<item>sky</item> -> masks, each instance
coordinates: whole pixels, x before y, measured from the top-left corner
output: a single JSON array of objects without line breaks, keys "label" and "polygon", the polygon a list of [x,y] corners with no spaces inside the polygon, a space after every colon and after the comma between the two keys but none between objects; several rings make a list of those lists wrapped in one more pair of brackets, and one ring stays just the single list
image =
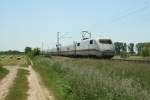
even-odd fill
[{"label": "sky", "polygon": [[18,50],[23,51],[26,46],[37,47],[41,48],[43,43],[43,49],[49,49],[55,47],[56,42],[57,32],[61,32],[61,36],[62,35],[66,34],[64,38],[60,39],[61,45],[66,45],[71,43],[75,41],[81,40],[81,31],[88,31],[92,33],[92,37],[95,38],[99,37],[102,38],[110,38],[114,41],[120,41],[129,43],[132,42],[136,43],[139,42],[150,42],[150,0],[0,0],[0,51],[9,50]]}]

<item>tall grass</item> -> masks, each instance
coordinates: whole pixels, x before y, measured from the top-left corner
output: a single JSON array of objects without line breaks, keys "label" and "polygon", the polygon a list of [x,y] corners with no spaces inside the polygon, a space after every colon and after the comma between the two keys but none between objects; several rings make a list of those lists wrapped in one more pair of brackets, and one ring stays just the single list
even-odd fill
[{"label": "tall grass", "polygon": [[37,57],[33,59],[34,67],[34,69],[40,73],[44,82],[49,89],[53,91],[58,100],[149,100],[150,96],[150,69],[149,64],[130,63],[126,62],[122,62],[103,60],[81,59],[72,59],[57,57],[49,59],[50,58],[39,57]]}]

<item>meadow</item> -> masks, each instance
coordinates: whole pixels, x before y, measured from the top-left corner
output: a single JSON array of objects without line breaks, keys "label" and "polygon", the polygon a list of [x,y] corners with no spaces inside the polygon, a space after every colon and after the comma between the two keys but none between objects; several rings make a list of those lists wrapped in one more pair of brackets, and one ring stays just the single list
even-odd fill
[{"label": "meadow", "polygon": [[54,94],[57,99],[58,100],[149,100],[150,96],[150,64],[135,63],[120,61],[121,62],[109,60],[91,59],[70,58],[64,57],[54,57],[48,58],[40,56],[38,57],[33,58],[33,62],[34,66],[33,67],[41,76],[43,81],[49,90]]},{"label": "meadow", "polygon": [[22,55],[0,55],[0,64],[7,66],[8,65],[19,65],[24,67],[27,66],[27,62],[28,63],[26,59],[26,56]]}]

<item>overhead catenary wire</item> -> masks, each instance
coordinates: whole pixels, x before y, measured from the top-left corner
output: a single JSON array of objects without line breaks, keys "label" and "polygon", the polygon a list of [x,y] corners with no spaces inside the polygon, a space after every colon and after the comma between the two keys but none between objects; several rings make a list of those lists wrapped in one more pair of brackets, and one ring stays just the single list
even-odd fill
[{"label": "overhead catenary wire", "polygon": [[119,17],[112,20],[112,23],[120,20],[127,17],[136,13],[141,12],[145,10],[150,8],[150,6],[148,6],[138,9],[134,10],[123,15]]}]

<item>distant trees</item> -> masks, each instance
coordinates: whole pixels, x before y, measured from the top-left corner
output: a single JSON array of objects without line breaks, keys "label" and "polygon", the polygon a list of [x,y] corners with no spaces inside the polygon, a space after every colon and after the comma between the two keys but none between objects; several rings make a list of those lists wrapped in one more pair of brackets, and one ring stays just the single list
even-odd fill
[{"label": "distant trees", "polygon": [[115,51],[116,55],[121,55],[122,58],[123,56],[123,58],[128,56],[127,53],[127,44],[122,42],[116,42],[114,43]]},{"label": "distant trees", "polygon": [[150,56],[150,43],[149,42],[145,43],[136,43],[138,44],[131,43],[127,44],[122,42],[115,42],[114,44],[116,55],[120,55],[122,57],[127,57],[129,55],[135,55],[136,53],[135,52],[135,48],[136,46],[137,54],[137,55],[145,57]]},{"label": "distant trees", "polygon": [[26,47],[25,49],[25,53],[28,57],[33,58],[35,56],[40,55],[40,49],[39,48],[35,48],[33,49],[30,47]]},{"label": "distant trees", "polygon": [[140,43],[136,44],[137,50],[137,54],[142,56],[145,57],[146,57],[150,56],[150,43],[148,42],[146,43]]},{"label": "distant trees", "polygon": [[136,46],[137,51],[137,55],[140,55],[141,53],[142,47],[143,49],[143,44],[141,43],[137,43]]},{"label": "distant trees", "polygon": [[114,43],[115,51],[116,55],[120,55],[121,54],[122,46],[123,48],[123,43],[121,42],[116,42]]},{"label": "distant trees", "polygon": [[134,43],[129,43],[128,46],[129,54],[131,54],[131,55],[135,54],[134,49]]},{"label": "distant trees", "polygon": [[30,47],[26,47],[25,50],[25,54],[29,54],[32,50],[32,48]]},{"label": "distant trees", "polygon": [[7,54],[9,55],[14,54],[22,54],[24,53],[16,50],[9,50],[7,51],[0,51],[0,54],[8,55]]},{"label": "distant trees", "polygon": [[38,48],[34,48],[33,51],[32,51],[34,56],[40,55],[40,49]]}]

